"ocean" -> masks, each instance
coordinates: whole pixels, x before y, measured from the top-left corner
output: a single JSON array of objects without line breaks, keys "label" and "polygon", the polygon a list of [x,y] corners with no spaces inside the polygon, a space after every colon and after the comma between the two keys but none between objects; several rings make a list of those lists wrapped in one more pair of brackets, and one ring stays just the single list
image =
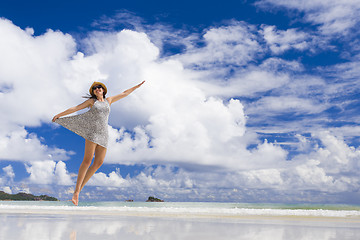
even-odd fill
[{"label": "ocean", "polygon": [[117,201],[111,202],[106,201],[98,202],[80,202],[78,206],[74,206],[71,202],[67,201],[49,202],[51,201],[4,201],[0,203],[0,211],[30,211],[53,212],[72,213],[76,212],[79,213],[87,211],[97,214],[132,215],[167,215],[192,217],[201,216],[215,217],[218,216],[222,217],[261,216],[290,216],[323,217],[360,217],[360,206],[348,205],[300,204],[278,204],[256,203],[231,203],[209,202],[121,202]]}]

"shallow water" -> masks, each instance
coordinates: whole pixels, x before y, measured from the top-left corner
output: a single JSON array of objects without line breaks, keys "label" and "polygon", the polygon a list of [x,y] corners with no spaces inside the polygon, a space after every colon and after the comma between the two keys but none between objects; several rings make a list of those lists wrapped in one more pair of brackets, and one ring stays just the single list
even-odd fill
[{"label": "shallow water", "polygon": [[72,240],[117,239],[135,240],[160,239],[185,239],[194,240],[205,239],[209,240],[222,239],[258,239],[285,240],[315,239],[319,240],[342,239],[360,239],[360,212],[356,206],[311,206],[262,204],[216,203],[148,203],[100,202],[82,203],[78,208],[67,202],[0,202],[0,239],[57,240],[68,239]]}]

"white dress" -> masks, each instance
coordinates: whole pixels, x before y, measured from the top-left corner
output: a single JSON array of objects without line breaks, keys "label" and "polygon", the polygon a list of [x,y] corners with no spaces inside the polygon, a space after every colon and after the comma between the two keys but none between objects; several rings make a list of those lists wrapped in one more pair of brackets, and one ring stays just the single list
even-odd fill
[{"label": "white dress", "polygon": [[84,138],[101,146],[107,149],[108,139],[108,119],[110,111],[110,106],[106,98],[104,102],[96,100],[90,110],[84,113],[72,116],[59,118],[54,121]]}]

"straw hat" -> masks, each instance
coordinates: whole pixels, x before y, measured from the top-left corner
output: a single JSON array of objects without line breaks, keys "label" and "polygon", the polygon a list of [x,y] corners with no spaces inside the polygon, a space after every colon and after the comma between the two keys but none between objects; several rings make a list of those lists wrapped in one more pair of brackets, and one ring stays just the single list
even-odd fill
[{"label": "straw hat", "polygon": [[89,92],[92,96],[93,94],[93,90],[91,89],[95,86],[99,86],[98,85],[102,86],[104,90],[104,94],[108,93],[107,92],[107,89],[105,85],[103,83],[99,82],[94,82],[91,86],[89,90]]}]

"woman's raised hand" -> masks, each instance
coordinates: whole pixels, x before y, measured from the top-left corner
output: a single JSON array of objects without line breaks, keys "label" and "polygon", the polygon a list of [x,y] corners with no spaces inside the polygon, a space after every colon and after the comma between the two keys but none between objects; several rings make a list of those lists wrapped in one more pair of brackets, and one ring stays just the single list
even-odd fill
[{"label": "woman's raised hand", "polygon": [[52,122],[56,122],[54,121],[60,117],[57,115],[55,115],[52,120]]},{"label": "woman's raised hand", "polygon": [[143,81],[135,87],[137,87],[137,88],[141,86],[141,85],[145,83],[145,80]]}]

